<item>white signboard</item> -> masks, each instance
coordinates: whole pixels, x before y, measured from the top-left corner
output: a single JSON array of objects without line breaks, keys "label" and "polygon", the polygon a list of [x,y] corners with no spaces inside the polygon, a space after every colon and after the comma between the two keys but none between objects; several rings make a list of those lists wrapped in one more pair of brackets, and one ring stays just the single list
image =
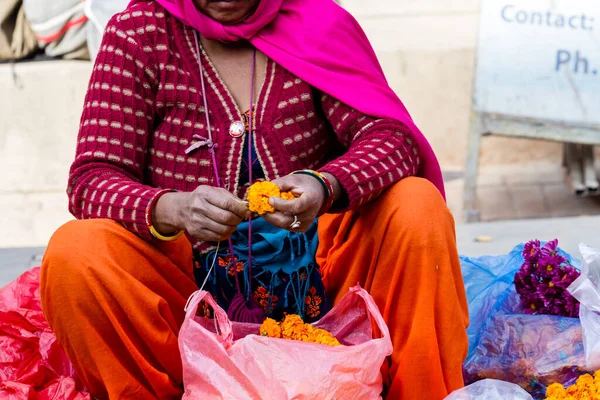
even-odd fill
[{"label": "white signboard", "polygon": [[482,7],[477,68],[474,93],[474,109],[479,112],[503,114],[512,117],[525,117],[543,121],[558,122],[591,127],[600,126],[600,0],[482,0]]}]

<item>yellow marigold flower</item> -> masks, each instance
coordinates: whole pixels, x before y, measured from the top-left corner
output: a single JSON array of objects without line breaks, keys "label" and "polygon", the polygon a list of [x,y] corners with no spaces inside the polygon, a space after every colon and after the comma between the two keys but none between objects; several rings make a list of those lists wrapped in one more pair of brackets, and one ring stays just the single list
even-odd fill
[{"label": "yellow marigold flower", "polygon": [[322,344],[330,346],[339,346],[341,345],[337,339],[329,332],[325,330],[321,329],[315,329],[314,334],[313,332],[314,342],[317,343]]},{"label": "yellow marigold flower", "polygon": [[291,193],[293,192],[281,192],[281,196],[280,197],[285,200],[294,200],[295,198],[295,196]]},{"label": "yellow marigold flower", "polygon": [[587,374],[583,374],[585,375],[581,375],[577,380],[577,385],[589,385],[593,384],[594,379],[591,375]]},{"label": "yellow marigold flower", "polygon": [[593,377],[588,374],[581,375],[576,382],[576,383],[565,389],[562,384],[556,383],[549,386],[546,392],[546,400],[567,400],[584,399],[589,400],[600,399],[600,374],[597,370]]},{"label": "yellow marigold flower", "polygon": [[303,340],[303,338],[307,338],[309,334],[309,329],[304,323],[299,315],[293,314],[285,316],[285,319],[281,323],[282,333],[282,337],[288,339],[299,340]]},{"label": "yellow marigold flower", "polygon": [[268,318],[263,322],[260,328],[260,335],[270,337],[277,338],[281,338],[282,334],[281,329],[278,323],[274,319]]},{"label": "yellow marigold flower", "polygon": [[270,197],[280,197],[280,189],[276,184],[266,181],[259,181],[250,186],[248,190],[247,197],[249,204],[249,210],[258,213],[259,215],[263,215],[269,212],[274,212],[275,208],[268,203]]},{"label": "yellow marigold flower", "polygon": [[275,208],[269,204],[269,199],[272,197],[280,197],[286,200],[292,200],[296,197],[290,192],[281,192],[277,185],[268,181],[259,181],[250,186],[247,195],[248,206],[250,211],[263,215],[270,212],[274,212]]},{"label": "yellow marigold flower", "polygon": [[546,398],[552,400],[559,400],[563,399],[566,395],[566,391],[563,385],[559,383],[554,383],[549,386],[548,387],[546,391]]},{"label": "yellow marigold flower", "polygon": [[341,346],[338,340],[329,332],[325,330],[316,328],[309,324],[305,324],[299,315],[293,314],[286,316],[283,321],[278,324],[273,319],[267,319],[260,328],[260,333],[262,336],[277,337],[287,339],[320,344],[331,346]]}]

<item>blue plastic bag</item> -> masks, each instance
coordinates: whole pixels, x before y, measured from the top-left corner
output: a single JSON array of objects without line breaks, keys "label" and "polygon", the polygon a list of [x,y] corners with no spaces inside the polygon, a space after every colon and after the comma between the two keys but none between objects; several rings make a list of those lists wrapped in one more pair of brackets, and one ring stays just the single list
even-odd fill
[{"label": "blue plastic bag", "polygon": [[[546,386],[555,382],[570,384],[584,371],[585,359],[582,338],[580,319],[545,315],[533,315],[525,314],[513,283],[514,276],[523,262],[523,245],[519,245],[508,255],[495,257],[461,258],[471,321],[468,331],[469,341],[469,354],[464,365],[465,379],[468,383],[487,378],[506,381],[518,384],[538,398],[543,396]],[[573,266],[579,268],[579,261],[567,254],[561,252]]]}]

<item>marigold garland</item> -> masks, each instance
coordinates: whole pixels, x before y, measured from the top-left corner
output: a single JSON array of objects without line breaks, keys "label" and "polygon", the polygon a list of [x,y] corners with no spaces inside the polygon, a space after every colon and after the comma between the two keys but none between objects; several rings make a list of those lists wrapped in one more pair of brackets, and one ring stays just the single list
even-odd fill
[{"label": "marigold garland", "polygon": [[312,325],[304,323],[301,317],[295,314],[290,314],[285,317],[283,321],[279,323],[271,318],[267,318],[260,327],[260,335],[270,337],[287,339],[320,344],[331,346],[341,346],[338,340],[329,332],[323,329],[313,327]]},{"label": "marigold garland", "polygon": [[279,187],[274,183],[267,181],[259,181],[251,185],[248,191],[247,198],[249,205],[249,210],[258,214],[263,215],[267,213],[275,212],[275,208],[269,204],[269,199],[272,197],[280,197],[285,200],[291,200],[296,197],[290,192],[281,192]]},{"label": "marigold garland", "polygon": [[593,378],[591,375],[587,374],[581,376],[577,379],[576,383],[567,388],[565,388],[562,384],[558,383],[551,384],[546,391],[546,400],[600,400],[600,371],[595,371]]}]

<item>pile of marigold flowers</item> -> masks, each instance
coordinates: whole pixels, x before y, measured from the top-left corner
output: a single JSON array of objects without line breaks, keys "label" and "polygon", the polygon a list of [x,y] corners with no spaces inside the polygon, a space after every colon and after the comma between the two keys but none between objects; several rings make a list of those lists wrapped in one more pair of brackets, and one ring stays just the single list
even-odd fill
[{"label": "pile of marigold flowers", "polygon": [[546,400],[600,400],[600,371],[596,371],[593,377],[588,374],[583,375],[578,378],[575,384],[567,388],[565,388],[562,384],[558,383],[551,384],[546,391]]},{"label": "pile of marigold flowers", "polygon": [[267,181],[259,181],[251,185],[247,194],[247,200],[249,204],[249,210],[258,214],[263,215],[271,212],[275,212],[275,208],[269,204],[269,199],[272,197],[280,197],[285,200],[291,200],[295,198],[291,192],[281,192],[279,187],[274,183]]},{"label": "pile of marigold flowers", "polygon": [[283,321],[279,323],[273,319],[267,318],[260,327],[260,335],[275,338],[280,338],[300,341],[321,344],[331,346],[340,346],[339,341],[329,332],[323,329],[313,327],[312,325],[304,323],[301,317],[295,314],[290,314],[285,317]]}]

